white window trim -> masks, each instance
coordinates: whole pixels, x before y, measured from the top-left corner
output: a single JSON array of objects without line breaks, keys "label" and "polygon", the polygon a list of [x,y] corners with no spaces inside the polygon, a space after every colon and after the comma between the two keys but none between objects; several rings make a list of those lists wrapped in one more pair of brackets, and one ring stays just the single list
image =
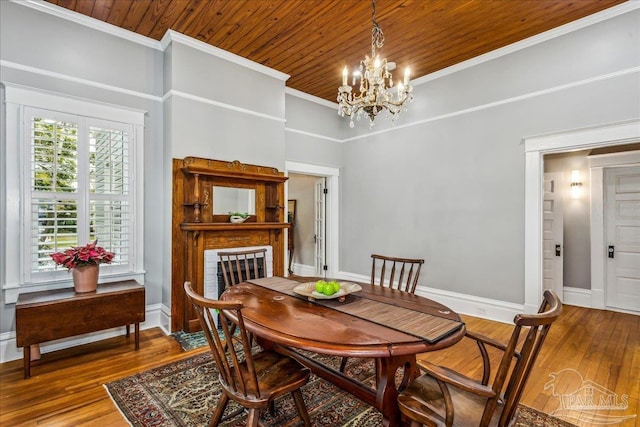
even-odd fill
[{"label": "white window trim", "polygon": [[143,280],[144,271],[143,266],[143,199],[144,135],[144,111],[81,99],[18,85],[3,83],[5,95],[5,144],[2,168],[4,172],[5,184],[0,195],[4,197],[4,212],[0,212],[4,216],[1,245],[4,256],[2,263],[4,274],[2,287],[5,303],[15,303],[20,293],[68,287],[72,284],[71,276],[64,280],[54,280],[42,283],[27,283],[24,278],[23,269],[25,258],[23,233],[25,218],[23,211],[24,200],[23,181],[26,177],[24,169],[24,154],[21,147],[28,135],[23,135],[23,111],[25,106],[40,108],[125,123],[133,125],[131,157],[133,186],[134,195],[132,213],[134,231],[134,242],[132,247],[133,263],[131,272],[101,276],[101,282],[115,281],[133,278]]}]

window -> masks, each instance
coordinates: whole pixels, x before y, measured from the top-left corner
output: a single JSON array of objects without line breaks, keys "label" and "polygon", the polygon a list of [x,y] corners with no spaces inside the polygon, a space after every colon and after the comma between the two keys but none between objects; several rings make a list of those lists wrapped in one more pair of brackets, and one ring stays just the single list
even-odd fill
[{"label": "window", "polygon": [[130,141],[132,126],[118,123],[32,108],[25,108],[25,135],[29,135],[29,187],[28,192],[30,219],[26,232],[30,247],[28,252],[30,281],[38,281],[38,277],[51,278],[51,274],[40,274],[67,269],[51,261],[50,254],[74,246],[81,246],[90,241],[98,240],[99,245],[117,254],[111,264],[102,267],[108,269],[131,270],[129,251],[134,238],[131,213],[132,201],[130,163]]},{"label": "window", "polygon": [[[142,175],[143,112],[126,109],[19,87],[5,88],[6,123],[16,123],[16,127],[7,126],[6,151],[2,165],[7,179],[1,195],[6,199],[3,246],[7,249],[4,261],[7,271],[5,289],[17,295],[16,288],[26,285],[35,286],[34,290],[45,289],[54,282],[71,280],[66,268],[56,265],[49,254],[97,240],[99,245],[116,254],[112,263],[101,265],[100,276],[132,277],[142,273],[142,207],[139,201],[142,195],[142,183],[135,178]],[[18,207],[13,205],[13,199],[19,199]]]}]

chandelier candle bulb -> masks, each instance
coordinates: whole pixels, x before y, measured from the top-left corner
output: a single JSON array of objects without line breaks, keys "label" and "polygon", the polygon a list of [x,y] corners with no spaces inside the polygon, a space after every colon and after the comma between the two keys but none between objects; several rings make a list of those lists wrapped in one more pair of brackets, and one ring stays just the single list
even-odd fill
[{"label": "chandelier candle bulb", "polygon": [[404,78],[404,84],[405,86],[408,85],[410,77],[410,70],[408,67],[405,71]]},{"label": "chandelier candle bulb", "polygon": [[348,81],[348,69],[346,65],[343,70],[343,77],[342,84],[343,86],[347,85]]}]

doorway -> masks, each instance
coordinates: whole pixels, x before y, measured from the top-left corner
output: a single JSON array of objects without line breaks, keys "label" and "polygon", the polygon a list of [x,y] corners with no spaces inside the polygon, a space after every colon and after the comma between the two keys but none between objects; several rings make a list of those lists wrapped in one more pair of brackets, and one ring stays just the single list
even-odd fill
[{"label": "doorway", "polygon": [[335,168],[294,162],[286,162],[286,173],[289,177],[286,188],[287,199],[296,199],[296,217],[293,236],[295,243],[295,249],[292,261],[292,269],[294,274],[309,276],[315,276],[336,277],[339,270],[338,262],[339,256],[338,252],[339,196],[339,169]]},{"label": "doorway", "polygon": [[[636,143],[640,141],[640,121],[635,120],[569,132],[526,138],[524,140],[525,152],[525,271],[524,308],[526,312],[535,313],[541,300],[544,287],[543,272],[543,212],[542,208],[543,192],[544,155],[582,149],[588,149]],[[591,304],[592,308],[605,308],[604,295],[598,295],[595,280],[597,275],[592,270]],[[592,246],[595,240],[592,234]],[[597,182],[592,176],[592,182]]]}]

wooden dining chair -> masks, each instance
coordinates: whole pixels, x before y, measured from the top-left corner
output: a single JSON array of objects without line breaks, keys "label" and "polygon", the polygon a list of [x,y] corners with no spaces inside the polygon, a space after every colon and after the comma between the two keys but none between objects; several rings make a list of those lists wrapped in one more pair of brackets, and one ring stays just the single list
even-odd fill
[{"label": "wooden dining chair", "polygon": [[[439,366],[423,361],[419,362],[420,368],[427,372],[411,383],[398,397],[399,406],[404,422],[411,422],[410,427],[427,426],[481,426],[508,426],[514,417],[524,388],[551,325],[559,316],[562,310],[562,305],[556,294],[548,290],[544,294],[544,298],[537,314],[517,314],[514,319],[514,328],[509,342],[505,344],[484,336],[467,331],[465,336],[475,341],[479,349],[483,365],[483,374],[480,380],[474,379],[446,367]],[[491,362],[489,356],[489,349],[503,353],[495,374],[491,379]]]},{"label": "wooden dining chair", "polygon": [[[372,254],[371,285],[378,285],[389,288],[400,290],[414,294],[416,289],[422,266],[426,260],[420,259],[390,257],[376,254]],[[340,372],[345,372],[348,357],[343,357],[339,368]]]},{"label": "wooden dining chair", "polygon": [[[267,267],[266,248],[252,250],[218,252],[218,260],[220,262],[225,289],[244,281],[252,279],[266,277]],[[262,262],[258,261],[262,258]]]},{"label": "wooden dining chair", "polygon": [[419,259],[391,257],[375,254],[371,255],[372,261],[371,284],[377,284],[381,286],[399,290],[411,293],[415,293],[422,266],[426,260]]},{"label": "wooden dining chair", "polygon": [[[243,321],[242,310],[242,303],[235,301],[223,301],[208,299],[196,293],[189,282],[185,282],[184,287],[186,294],[192,303],[209,345],[219,372],[219,380],[222,391],[218,404],[208,426],[215,427],[221,421],[230,398],[248,410],[247,426],[257,426],[262,425],[259,419],[260,410],[270,407],[275,399],[286,394],[291,394],[299,415],[306,427],[310,426],[310,419],[300,389],[309,379],[310,371],[294,359],[272,351],[264,350],[252,352],[251,343]],[[218,314],[227,321],[220,322],[220,328],[224,336],[222,340],[213,320]],[[236,325],[237,333],[233,334],[228,324]],[[236,416],[236,411],[230,415]]]}]

